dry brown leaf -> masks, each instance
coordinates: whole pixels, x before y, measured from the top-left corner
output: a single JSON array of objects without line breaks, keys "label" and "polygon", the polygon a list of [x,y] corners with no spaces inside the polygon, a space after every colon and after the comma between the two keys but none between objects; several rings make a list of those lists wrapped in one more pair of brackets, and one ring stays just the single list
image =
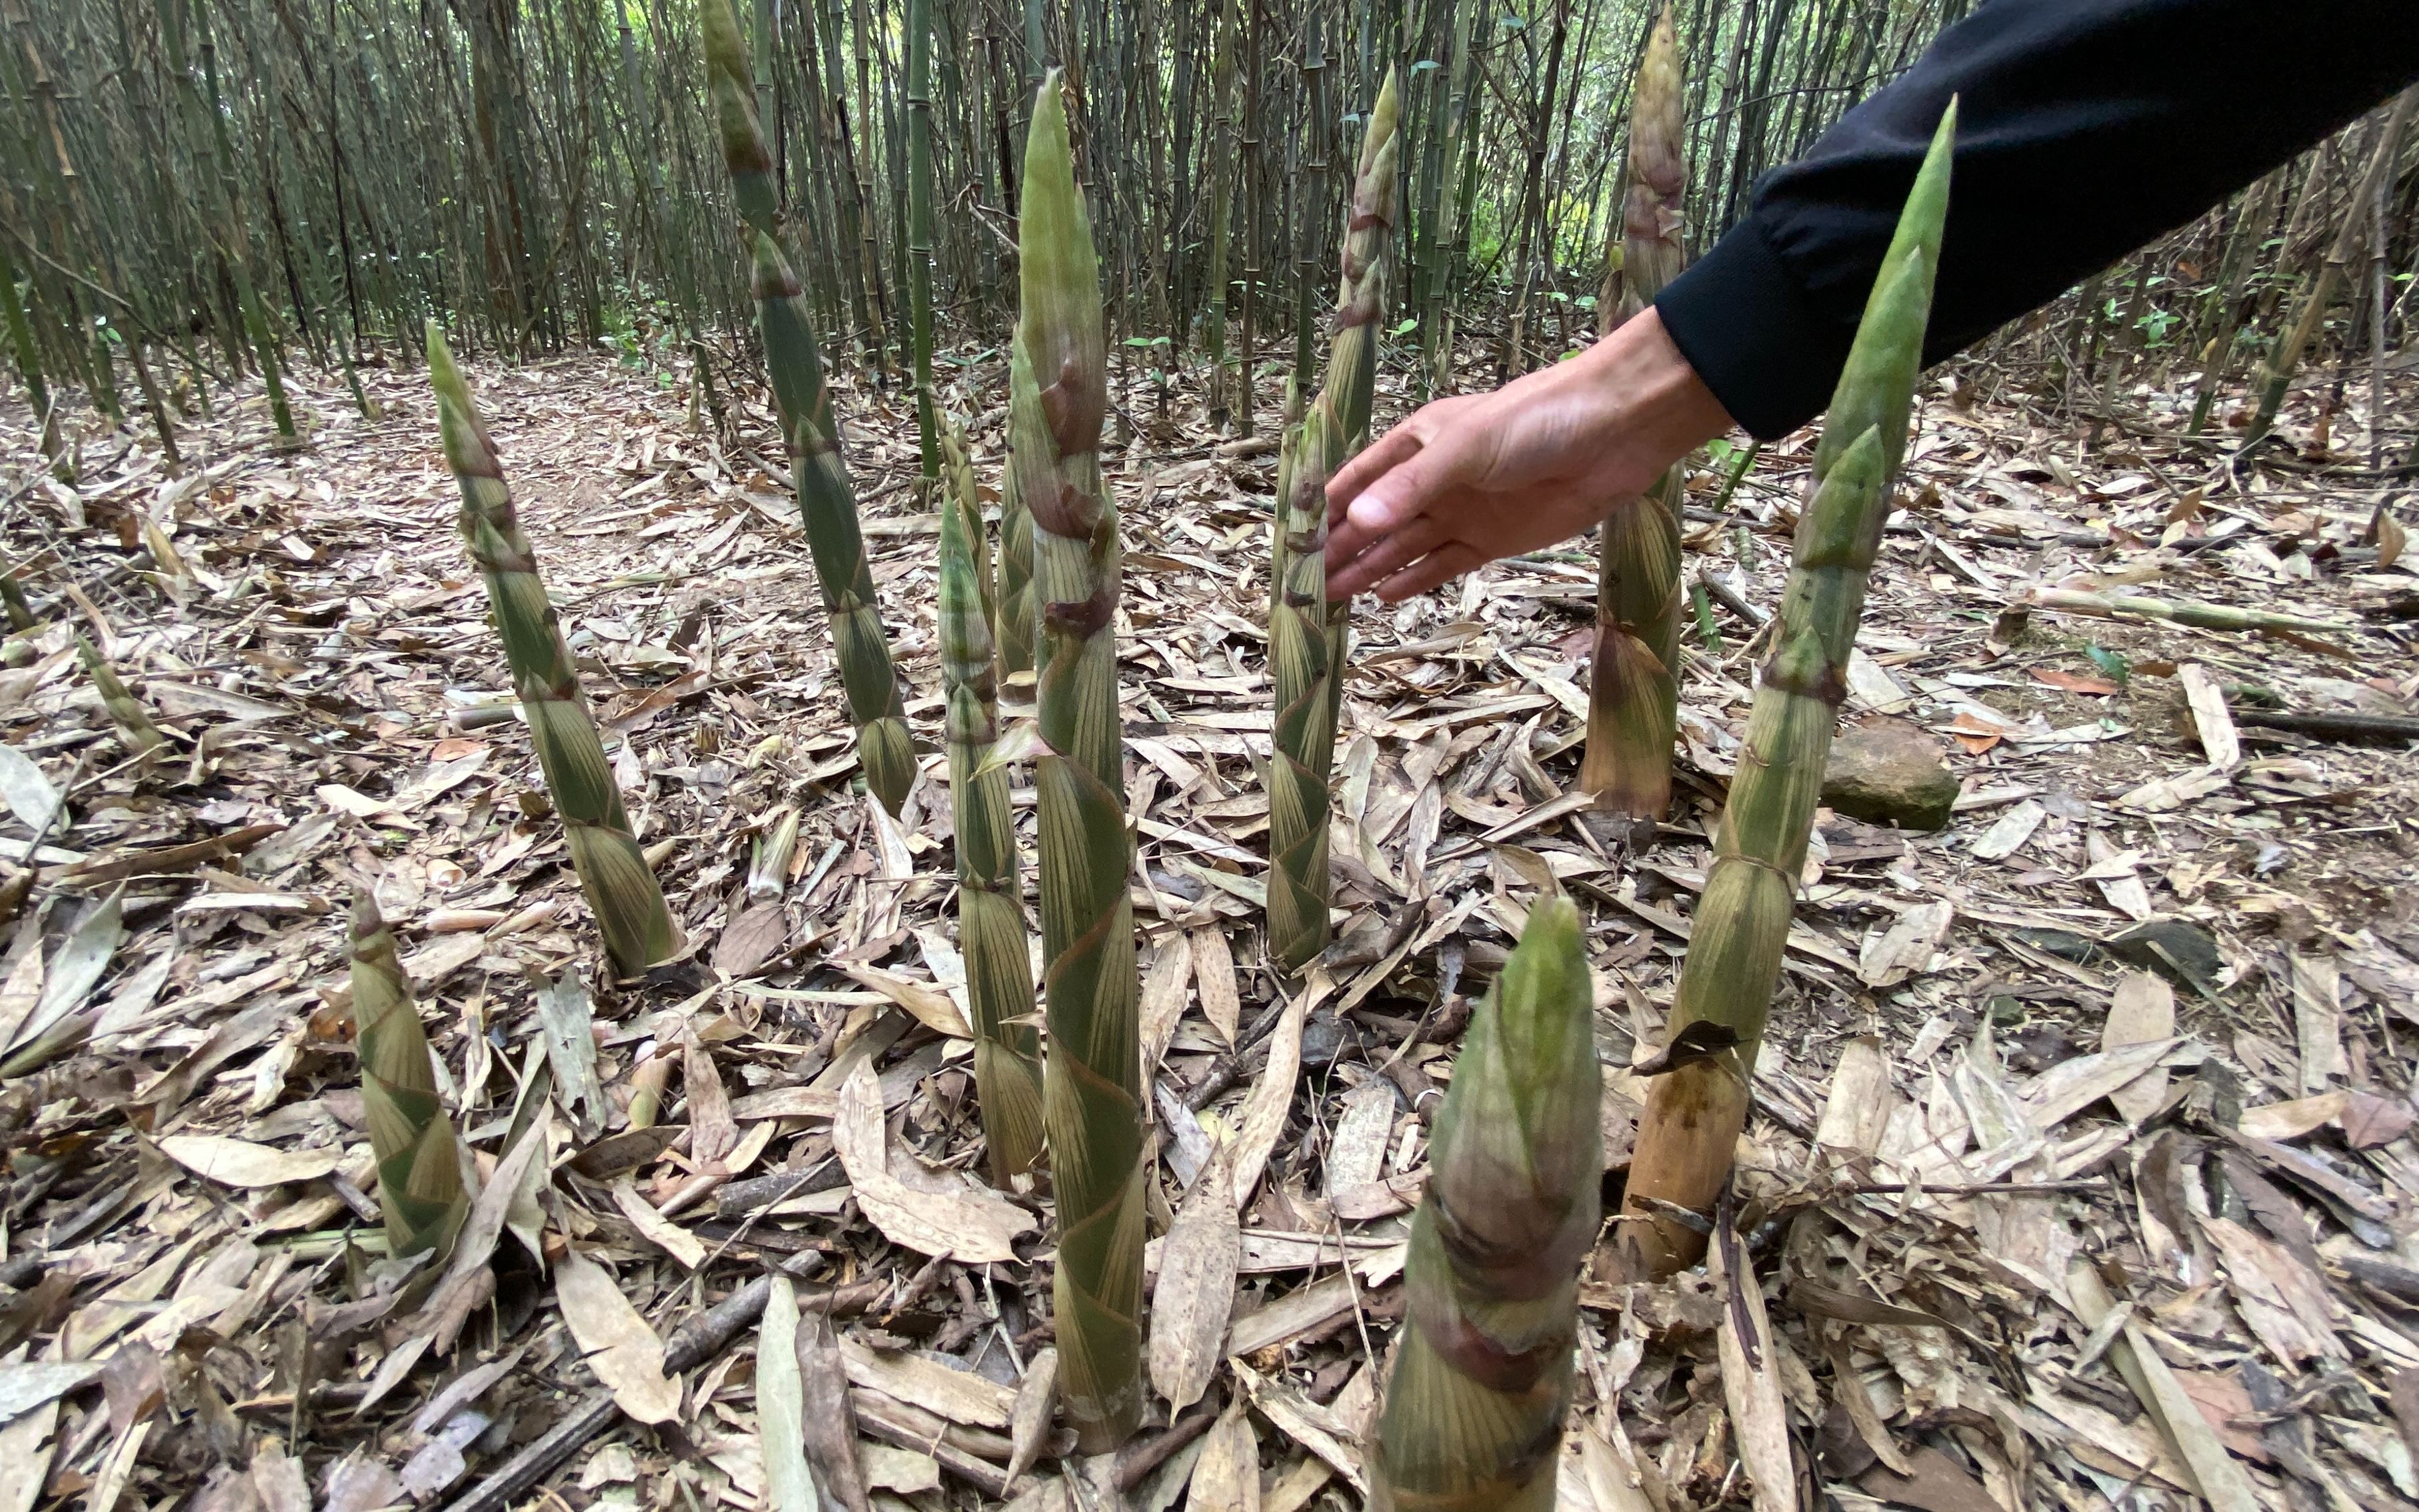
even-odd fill
[{"label": "dry brown leaf", "polygon": [[1936,900],[1907,908],[1885,932],[1867,941],[1857,960],[1859,977],[1869,986],[1879,988],[1895,985],[1927,970],[1956,915],[1952,903]]},{"label": "dry brown leaf", "polygon": [[704,1244],[695,1235],[665,1216],[637,1190],[632,1180],[626,1176],[616,1181],[611,1191],[616,1207],[644,1237],[665,1250],[689,1271],[701,1266],[706,1255]]},{"label": "dry brown leaf", "polygon": [[1232,1048],[1240,1027],[1240,1001],[1234,959],[1224,930],[1214,925],[1191,932],[1191,958],[1204,1015],[1226,1044]]},{"label": "dry brown leaf", "polygon": [[[2130,972],[2120,979],[2113,994],[2102,1038],[2103,1051],[2116,1051],[2129,1046],[2169,1040],[2176,1031],[2175,994],[2165,979],[2149,972]],[[2165,1104],[2168,1078],[2165,1068],[2154,1068],[2131,1083],[2109,1093],[2111,1103],[2129,1124],[2140,1125]]]},{"label": "dry brown leaf", "polygon": [[1194,1468],[1186,1501],[1187,1512],[1261,1512],[1261,1488],[1257,1439],[1242,1399],[1232,1401],[1204,1437],[1202,1449]]},{"label": "dry brown leaf", "polygon": [[1147,1077],[1155,1075],[1175,1033],[1188,997],[1192,968],[1190,938],[1182,931],[1171,931],[1161,939],[1143,976],[1139,1004],[1139,1017],[1143,1064]]},{"label": "dry brown leaf", "polygon": [[870,966],[851,963],[840,964],[843,973],[869,989],[880,993],[932,1030],[953,1039],[971,1040],[973,1033],[955,1001],[944,991],[932,985],[904,978]]},{"label": "dry brown leaf", "polygon": [[1895,1099],[1890,1084],[1888,1060],[1878,1038],[1860,1036],[1843,1044],[1832,1075],[1830,1088],[1813,1140],[1820,1149],[1870,1157],[1878,1150]]},{"label": "dry brown leaf", "polygon": [[2187,698],[2189,708],[2204,752],[2211,765],[2220,771],[2231,771],[2242,763],[2239,735],[2220,685],[2205,667],[2192,661],[2178,665],[2176,676]]},{"label": "dry brown leaf", "polygon": [[765,1490],[763,1512],[820,1512],[820,1504],[805,1452],[804,1394],[797,1348],[799,1316],[793,1284],[786,1275],[774,1274],[759,1327],[756,1373],[756,1392],[760,1445]]},{"label": "dry brown leaf", "polygon": [[826,1311],[809,1310],[795,1332],[795,1353],[801,1383],[807,1452],[827,1501],[837,1501],[848,1512],[870,1512],[871,1501],[858,1451],[856,1423],[840,1349]]},{"label": "dry brown leaf", "polygon": [[2175,1041],[2147,1042],[2065,1060],[2045,1071],[2017,1090],[2016,1099],[2030,1124],[2037,1130],[2051,1131],[2077,1112],[2152,1071],[2177,1044]]},{"label": "dry brown leaf", "polygon": [[2255,1106],[2242,1111],[2237,1128],[2246,1135],[2273,1142],[2299,1138],[2337,1120],[2350,1109],[2351,1093],[2339,1089],[2316,1096]]},{"label": "dry brown leaf", "polygon": [[1729,1304],[1721,1308],[1718,1342],[1725,1401],[1729,1407],[1738,1456],[1752,1481],[1753,1504],[1759,1512],[1795,1512],[1796,1480],[1781,1373],[1775,1359],[1773,1335],[1760,1287],[1751,1266],[1743,1263],[1735,1234],[1725,1226],[1709,1247],[1708,1262],[1717,1296],[1728,1295]]},{"label": "dry brown leaf", "polygon": [[[2165,1432],[2195,1481],[2193,1488],[2218,1512],[2256,1512],[2263,1502],[2170,1368],[2137,1325],[2127,1324],[2108,1350],[2109,1358]],[[2077,1315],[2088,1327],[2096,1327],[2115,1307],[2095,1268],[2087,1260],[2078,1259],[2069,1271],[2068,1289]]]},{"label": "dry brown leaf", "polygon": [[1270,1038],[1267,1064],[1242,1106],[1236,1139],[1233,1169],[1235,1204],[1239,1210],[1248,1204],[1285,1126],[1299,1072],[1303,1027],[1310,1006],[1325,997],[1333,987],[1326,973],[1314,965],[1302,988],[1287,1004]]},{"label": "dry brown leaf", "polygon": [[1383,1078],[1373,1078],[1347,1094],[1329,1140],[1324,1184],[1332,1203],[1338,1194],[1379,1180],[1390,1151],[1398,1099],[1394,1087]]},{"label": "dry brown leaf", "polygon": [[726,1091],[708,1048],[700,1041],[693,1025],[683,1025],[683,1075],[690,1129],[690,1156],[701,1169],[717,1166],[738,1143],[738,1132]]},{"label": "dry brown leaf", "polygon": [[316,1180],[332,1174],[342,1163],[343,1150],[331,1147],[288,1151],[225,1136],[182,1134],[162,1137],[158,1147],[174,1161],[205,1179],[233,1187],[263,1188]]},{"label": "dry brown leaf", "polygon": [[1271,1424],[1324,1462],[1365,1498],[1369,1486],[1358,1454],[1344,1442],[1352,1429],[1326,1421],[1326,1412],[1283,1383],[1265,1378],[1239,1358],[1230,1361],[1230,1368],[1254,1405]]},{"label": "dry brown leaf", "polygon": [[1875,1464],[1858,1479],[1858,1486],[1870,1494],[1894,1504],[1918,1508],[1922,1512],[2005,1512],[1979,1481],[1938,1449],[1920,1447],[1912,1456],[1911,1473],[1903,1475],[1885,1464]]},{"label": "dry brown leaf", "polygon": [[951,1257],[967,1264],[1015,1261],[1011,1238],[1037,1226],[1025,1211],[978,1188],[956,1172],[957,1190],[929,1191],[912,1187],[889,1172],[879,1081],[870,1062],[860,1062],[841,1089],[834,1128],[834,1146],[861,1211],[891,1241],[923,1255]]},{"label": "dry brown leaf", "polygon": [[2365,1091],[2351,1092],[2341,1117],[2340,1126],[2347,1143],[2357,1149],[2378,1149],[2392,1144],[2411,1129],[2415,1112],[2406,1100],[2381,1097]]},{"label": "dry brown leaf", "polygon": [[1013,1401],[1010,1415],[1011,1453],[1004,1475],[1010,1489],[1033,1463],[1047,1441],[1055,1397],[1055,1388],[1058,1372],[1058,1355],[1055,1348],[1043,1348],[1027,1363]]},{"label": "dry brown leaf", "polygon": [[2342,1041],[2339,966],[2332,956],[2313,956],[2295,951],[2288,953],[2291,994],[2295,1012],[2296,1041],[2301,1061],[2301,1089],[2305,1096],[2326,1091],[2332,1080],[2349,1076],[2349,1066]]},{"label": "dry brown leaf", "polygon": [[1216,1371],[1234,1298],[1240,1253],[1240,1227],[1231,1192],[1231,1148],[1222,1144],[1185,1199],[1162,1246],[1158,1281],[1151,1294],[1148,1368],[1153,1386],[1170,1403],[1171,1418],[1200,1399]]},{"label": "dry brown leaf", "polygon": [[599,1381],[609,1388],[624,1412],[641,1423],[663,1424],[679,1417],[682,1392],[679,1382],[666,1376],[662,1343],[608,1272],[575,1249],[566,1249],[554,1265],[557,1301],[567,1326]]},{"label": "dry brown leaf", "polygon": [[997,1429],[1011,1427],[1014,1395],[972,1371],[955,1369],[919,1355],[875,1350],[851,1337],[840,1341],[840,1355],[848,1381],[969,1427]]}]

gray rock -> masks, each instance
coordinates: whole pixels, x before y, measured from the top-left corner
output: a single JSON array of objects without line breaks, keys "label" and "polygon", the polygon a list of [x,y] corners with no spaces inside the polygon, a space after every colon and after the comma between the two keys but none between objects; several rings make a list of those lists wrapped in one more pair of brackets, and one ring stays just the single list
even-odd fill
[{"label": "gray rock", "polygon": [[1822,787],[1822,800],[1839,813],[1871,823],[1893,825],[1903,829],[1935,831],[1947,825],[1961,785],[1943,763],[1941,748],[1934,739],[1911,724],[1896,719],[1875,718],[1840,732],[1832,743]]}]

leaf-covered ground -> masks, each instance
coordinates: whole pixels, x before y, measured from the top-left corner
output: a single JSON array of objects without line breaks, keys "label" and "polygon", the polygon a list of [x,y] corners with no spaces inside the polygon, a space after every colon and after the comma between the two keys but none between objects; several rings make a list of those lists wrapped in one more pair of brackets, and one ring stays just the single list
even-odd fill
[{"label": "leaf-covered ground", "polygon": [[[1111,471],[1128,547],[1120,634],[1148,1064],[1156,1088],[1152,1342],[1153,1419],[1121,1458],[1078,1464],[1048,1421],[1050,1203],[982,1187],[939,754],[896,822],[863,797],[812,580],[759,396],[724,391],[722,435],[677,382],[584,357],[471,375],[690,954],[632,984],[609,980],[506,688],[417,376],[369,374],[383,417],[363,423],[333,385],[300,395],[317,424],[307,453],[274,455],[254,399],[190,421],[181,476],[146,442],[88,435],[78,487],[45,482],[13,401],[2,531],[44,625],[0,680],[0,881],[65,794],[0,963],[8,1152],[0,1352],[0,1506],[349,1512],[455,1499],[609,1389],[607,1426],[507,1505],[757,1508],[797,1456],[857,1455],[879,1505],[1358,1506],[1367,1479],[1361,1436],[1401,1307],[1402,1233],[1458,1033],[1549,871],[1583,907],[1596,977],[1613,1196],[1745,715],[1811,438],[1766,449],[1721,511],[1718,466],[1691,481],[1690,565],[1713,585],[1684,682],[1682,804],[1655,845],[1609,848],[1574,797],[1595,565],[1579,549],[1500,564],[1426,600],[1359,611],[1336,780],[1338,945],[1298,984],[1262,963],[1268,446],[1204,433],[1195,393],[1132,387]],[[2072,419],[1971,372],[1931,392],[1861,638],[1848,717],[1903,720],[1939,748],[1963,792],[1938,835],[1824,814],[1740,1161],[1738,1242],[1727,1264],[1651,1288],[1591,1268],[1564,1497],[1611,1512],[1832,1495],[1924,1507],[2380,1505],[2419,1498],[2419,1148],[2409,1135],[2419,971],[2409,743],[2351,744],[2260,727],[2273,712],[2411,715],[2414,589],[2354,414],[2296,424],[2253,467],[2180,435],[2189,404],[2149,384]],[[343,916],[358,885],[395,921],[451,1104],[488,1189],[444,1275],[386,1262],[348,1020]],[[938,739],[933,517],[916,513],[913,410],[854,393],[848,446],[918,740]],[[2010,608],[2047,585],[2278,610],[2345,626],[2267,637]],[[714,1339],[708,1309],[776,1265],[796,1280],[802,1371],[760,1368],[754,1327]],[[172,742],[137,760],[76,663],[75,634],[102,649]],[[1000,375],[951,389],[995,497]],[[750,900],[751,844],[790,806],[802,816],[788,872]],[[627,1103],[654,1059],[672,1067],[656,1127],[629,1130]],[[1238,1203],[1200,1176],[1222,1143]]]}]

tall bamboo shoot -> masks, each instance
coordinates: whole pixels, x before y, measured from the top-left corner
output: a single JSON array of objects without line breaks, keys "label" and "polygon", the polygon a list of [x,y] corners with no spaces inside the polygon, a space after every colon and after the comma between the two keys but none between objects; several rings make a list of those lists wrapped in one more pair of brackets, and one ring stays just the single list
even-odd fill
[{"label": "tall bamboo shoot", "polygon": [[462,496],[460,526],[471,557],[481,572],[503,646],[507,669],[531,731],[532,747],[565,830],[567,848],[615,968],[631,977],[677,951],[682,939],[632,828],[528,541],[520,527],[498,456],[440,330],[432,320],[427,326],[426,344],[443,447]]},{"label": "tall bamboo shoot", "polygon": [[1560,1437],[1572,1389],[1579,1266],[1595,1242],[1600,1215],[1600,1083],[1583,929],[1575,906],[1558,896],[1538,902],[1496,984],[1471,1019],[1431,1141],[1431,1178],[1413,1219],[1405,1274],[1409,1308],[1380,1419],[1373,1512],[1544,1512],[1554,1505]]},{"label": "tall bamboo shoot", "polygon": [[1033,588],[1040,605],[1036,695],[1042,749],[1037,761],[1041,911],[1049,1041],[1043,1108],[1060,1228],[1054,1291],[1062,1402],[1085,1453],[1107,1452],[1133,1432],[1142,1408],[1139,1318],[1145,1227],[1137,967],[1128,881],[1131,856],[1125,820],[1115,624],[1121,569],[1116,508],[1102,482],[1099,453],[1106,393],[1101,292],[1087,211],[1074,178],[1060,74],[1052,70],[1038,97],[1025,155],[1020,224],[1022,306],[1010,359],[1013,461],[1033,528]]},{"label": "tall bamboo shoot", "polygon": [[1348,601],[1328,601],[1324,561],[1327,481],[1367,440],[1375,378],[1379,319],[1383,312],[1385,246],[1395,219],[1400,133],[1396,78],[1390,72],[1371,111],[1359,159],[1341,257],[1341,281],[1324,382],[1280,467],[1287,482],[1278,503],[1278,538],[1272,546],[1274,589],[1269,632],[1269,656],[1276,710],[1267,783],[1271,800],[1268,918],[1270,952],[1289,969],[1300,969],[1324,949],[1329,936],[1329,788],[1348,636]]},{"label": "tall bamboo shoot", "polygon": [[1947,208],[1956,113],[1953,101],[1940,123],[1882,265],[1829,409],[1795,537],[1793,568],[1715,845],[1669,1027],[1674,1037],[1700,1022],[1728,1029],[1735,1046],[1656,1078],[1637,1140],[1621,1229],[1635,1274],[1666,1275],[1702,1255],[1703,1237],[1652,1203],[1710,1212],[1728,1179],[1732,1151],[1747,1118],[1749,1082],[1777,979],[1861,609],[1907,431]]}]

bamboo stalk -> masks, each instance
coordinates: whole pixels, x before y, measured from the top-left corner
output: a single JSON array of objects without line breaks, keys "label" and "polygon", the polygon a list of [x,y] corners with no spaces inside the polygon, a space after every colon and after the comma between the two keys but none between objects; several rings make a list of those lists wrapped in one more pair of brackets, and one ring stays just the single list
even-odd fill
[{"label": "bamboo stalk", "polygon": [[1367,441],[1377,359],[1377,325],[1384,306],[1384,251],[1395,219],[1400,134],[1397,84],[1391,70],[1372,108],[1358,163],[1341,258],[1341,279],[1324,385],[1282,455],[1278,535],[1272,546],[1272,592],[1269,658],[1276,709],[1271,755],[1265,776],[1271,803],[1268,923],[1270,952],[1289,970],[1299,970],[1328,944],[1330,779],[1348,639],[1348,602],[1327,599],[1324,558],[1327,480]]},{"label": "bamboo stalk", "polygon": [[362,1078],[362,1094],[376,1162],[390,1255],[398,1257],[448,1248],[468,1210],[454,1128],[439,1099],[428,1043],[392,933],[367,890],[359,890],[353,902],[350,930],[350,1004]]},{"label": "bamboo stalk", "polygon": [[1796,535],[1794,563],[1716,842],[1669,1026],[1674,1040],[1701,1022],[1728,1030],[1733,1046],[1656,1077],[1640,1128],[1619,1234],[1635,1275],[1666,1276],[1702,1255],[1704,1238],[1660,1205],[1708,1213],[1727,1182],[1733,1149],[1748,1114],[1749,1088],[1779,969],[1863,601],[1907,431],[1947,205],[1956,113],[1953,101],[1940,123],[1887,253],[1830,408]]},{"label": "bamboo stalk", "polygon": [[1560,1438],[1572,1390],[1579,1266],[1596,1239],[1601,1169],[1600,1084],[1582,921],[1569,901],[1556,896],[1538,902],[1496,983],[1472,1017],[1433,1133],[1430,1179],[1413,1220],[1406,1266],[1407,1315],[1379,1424],[1372,1512],[1544,1512],[1554,1505]]},{"label": "bamboo stalk", "polygon": [[752,289],[758,307],[769,378],[794,476],[796,493],[824,607],[831,623],[840,674],[859,740],[859,758],[870,789],[893,815],[899,812],[916,775],[912,746],[849,480],[839,454],[839,434],[809,313],[797,277],[779,242],[772,164],[756,115],[754,85],[738,25],[727,0],[706,0],[700,8],[723,148],[752,255]]},{"label": "bamboo stalk", "polygon": [[2344,218],[2317,270],[2309,277],[2297,316],[2258,368],[2256,384],[2258,396],[2254,414],[2240,447],[2246,452],[2267,437],[2285,398],[2301,358],[2315,337],[2365,225],[2364,218],[2378,181],[2392,170],[2398,155],[2403,131],[2419,98],[2419,85],[2397,95],[2366,166],[2352,190]]},{"label": "bamboo stalk", "polygon": [[935,399],[932,387],[932,268],[933,259],[931,65],[932,47],[930,0],[907,0],[905,17],[907,63],[905,89],[908,137],[906,252],[909,268],[910,340],[918,424],[921,472],[927,491],[939,475],[940,458]]},{"label": "bamboo stalk", "polygon": [[[1579,781],[1602,810],[1650,825],[1670,809],[1682,604],[1679,517],[1686,469],[1674,465],[1643,494],[1617,505],[1600,528],[1597,630],[1592,660],[1587,737]],[[1606,329],[1642,311],[1684,265],[1684,202],[1687,185],[1684,150],[1685,103],[1680,54],[1668,0],[1651,31],[1635,80],[1621,250],[1622,295],[1617,309],[1598,308]]]},{"label": "bamboo stalk", "polygon": [[2170,600],[2135,595],[2096,594],[2079,591],[2044,588],[2034,590],[2026,607],[2100,618],[2142,619],[2215,630],[2283,632],[2310,635],[2359,633],[2359,625],[2187,600]]},{"label": "bamboo stalk", "polygon": [[964,449],[952,425],[941,438],[951,486],[941,502],[939,625],[959,896],[960,935],[976,1043],[973,1069],[994,1180],[1002,1186],[1035,1168],[1042,1138],[1042,1086],[1039,1037],[1032,1022],[1035,1001],[1021,895],[1007,767],[983,765],[999,734],[989,582],[982,523]]},{"label": "bamboo stalk", "polygon": [[1107,396],[1099,274],[1085,202],[1074,181],[1061,76],[1051,71],[1035,104],[1025,165],[1020,227],[1022,309],[1010,357],[1013,459],[1034,529],[1034,590],[1039,602],[1037,697],[1042,750],[1037,761],[1041,906],[1049,1040],[1043,1105],[1060,1229],[1054,1289],[1062,1403],[1085,1453],[1107,1452],[1133,1432],[1142,1410],[1139,1316],[1145,1236],[1137,973],[1128,878],[1131,856],[1124,814],[1115,627],[1120,572],[1117,510],[1102,481],[1099,449]]},{"label": "bamboo stalk", "polygon": [[503,646],[507,668],[531,730],[532,747],[565,830],[567,849],[617,972],[632,977],[678,951],[682,937],[636,839],[526,535],[522,532],[498,457],[440,329],[431,320],[426,329],[427,351],[443,446],[462,496],[460,525],[470,556],[481,572]]}]

